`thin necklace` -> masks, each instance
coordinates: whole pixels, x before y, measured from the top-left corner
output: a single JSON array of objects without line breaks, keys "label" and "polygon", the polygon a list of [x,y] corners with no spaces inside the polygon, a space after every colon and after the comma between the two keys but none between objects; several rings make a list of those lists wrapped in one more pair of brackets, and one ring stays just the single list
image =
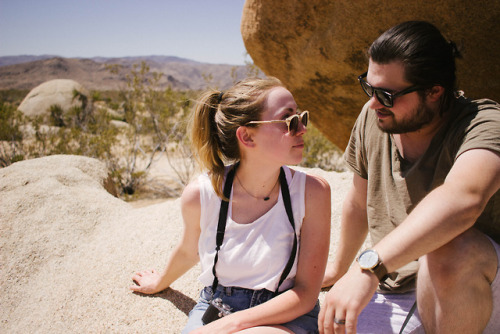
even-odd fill
[{"label": "thin necklace", "polygon": [[[238,182],[242,188],[243,188],[246,193],[252,197],[258,199],[262,199],[259,197],[257,197],[253,195],[244,187],[239,178],[237,173],[236,172],[236,177],[238,181]],[[274,189],[278,183],[279,177],[276,181],[276,182],[271,190],[268,195],[263,198],[264,201],[268,201],[270,198],[270,196]]]}]

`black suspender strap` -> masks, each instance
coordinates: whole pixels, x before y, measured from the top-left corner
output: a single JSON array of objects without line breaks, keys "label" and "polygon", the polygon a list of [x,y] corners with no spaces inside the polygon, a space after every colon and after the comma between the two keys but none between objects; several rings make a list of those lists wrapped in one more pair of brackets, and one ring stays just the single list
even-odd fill
[{"label": "black suspender strap", "polygon": [[297,237],[296,233],[295,226],[291,204],[291,202],[288,185],[285,173],[281,166],[280,173],[280,183],[285,209],[289,219],[289,221],[294,231],[294,237],[292,249],[289,259],[281,276],[277,287],[275,291],[275,295],[277,295],[279,288],[288,275],[291,270],[295,260],[297,248]]},{"label": "black suspender strap", "polygon": [[223,194],[227,201],[223,199],[221,200],[221,204],[218,223],[216,239],[216,252],[214,260],[214,264],[212,270],[214,277],[212,288],[213,293],[215,293],[218,283],[218,279],[216,275],[216,264],[218,260],[218,253],[223,242],[224,237],[227,218],[230,195],[233,181],[236,169],[239,164],[235,164],[232,169],[228,172],[223,190]]},{"label": "black suspender strap", "polygon": [[[227,174],[224,186],[223,193],[227,201],[223,199],[221,202],[216,239],[216,252],[212,271],[214,278],[212,289],[213,293],[215,293],[218,283],[218,279],[216,275],[216,264],[218,260],[218,253],[223,242],[224,237],[228,211],[229,200],[235,173],[239,163],[236,163],[233,167]],[[288,185],[283,167],[281,167],[279,176],[282,195],[287,215],[294,231],[294,240],[290,257],[280,278],[275,294],[277,295],[279,288],[290,272],[295,260],[297,248],[297,238],[294,221]]]}]

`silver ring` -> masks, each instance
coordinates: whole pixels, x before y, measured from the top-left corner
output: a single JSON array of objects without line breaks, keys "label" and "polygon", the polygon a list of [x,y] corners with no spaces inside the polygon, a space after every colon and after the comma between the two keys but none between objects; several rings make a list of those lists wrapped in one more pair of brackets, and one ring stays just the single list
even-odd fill
[{"label": "silver ring", "polygon": [[340,325],[345,325],[346,322],[345,319],[340,319],[334,318],[334,323]]}]

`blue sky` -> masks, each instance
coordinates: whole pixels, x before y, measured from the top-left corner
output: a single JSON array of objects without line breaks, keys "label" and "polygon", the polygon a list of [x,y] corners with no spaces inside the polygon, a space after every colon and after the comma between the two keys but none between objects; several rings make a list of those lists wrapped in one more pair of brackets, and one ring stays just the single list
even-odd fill
[{"label": "blue sky", "polygon": [[240,24],[244,0],[0,0],[0,56],[27,55],[57,55],[65,57],[92,57],[96,56],[113,57],[152,55],[176,56],[203,62],[240,65],[251,58],[246,56],[240,30]]}]

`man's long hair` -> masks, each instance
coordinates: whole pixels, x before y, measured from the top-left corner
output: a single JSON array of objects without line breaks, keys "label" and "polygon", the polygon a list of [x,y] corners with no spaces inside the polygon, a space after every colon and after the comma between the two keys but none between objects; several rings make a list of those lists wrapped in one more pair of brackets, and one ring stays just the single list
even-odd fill
[{"label": "man's long hair", "polygon": [[401,61],[405,69],[404,78],[411,84],[430,88],[437,85],[443,87],[445,91],[441,100],[441,113],[447,110],[453,100],[456,89],[456,73],[455,58],[461,56],[454,43],[445,39],[439,30],[429,22],[423,21],[408,21],[397,25],[384,32],[378,39],[373,42],[368,51],[368,55],[374,63],[385,64],[395,61]]}]

